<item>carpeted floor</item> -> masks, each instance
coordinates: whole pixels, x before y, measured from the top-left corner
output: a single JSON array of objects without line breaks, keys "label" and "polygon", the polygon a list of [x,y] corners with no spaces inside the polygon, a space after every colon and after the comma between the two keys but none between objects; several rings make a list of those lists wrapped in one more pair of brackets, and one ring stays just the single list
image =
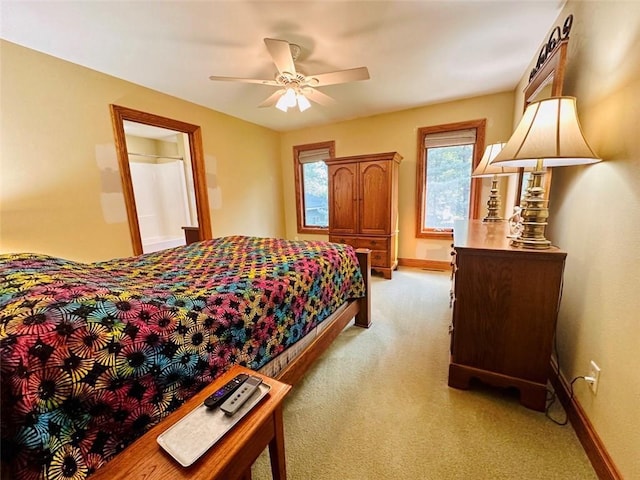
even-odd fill
[{"label": "carpeted floor", "polygon": [[[448,304],[450,282],[448,274],[401,267],[389,282],[376,275],[372,280],[372,327],[367,330],[349,326],[293,390],[286,401],[284,411],[285,446],[288,480],[479,479],[593,479],[597,478],[571,426],[559,427],[540,413],[522,407],[513,392],[479,386],[466,392],[447,387],[450,310]],[[270,464],[266,450],[253,467],[253,480],[270,480]],[[564,419],[564,413],[559,407],[551,412],[558,419]]]}]

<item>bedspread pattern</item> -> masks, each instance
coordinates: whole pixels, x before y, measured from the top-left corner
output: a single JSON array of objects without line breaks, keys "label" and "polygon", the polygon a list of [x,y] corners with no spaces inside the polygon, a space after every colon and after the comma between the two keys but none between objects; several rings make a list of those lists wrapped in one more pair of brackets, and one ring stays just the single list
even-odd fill
[{"label": "bedspread pattern", "polygon": [[352,248],[323,242],[299,242],[238,236],[227,237],[141,256],[91,264],[83,264],[42,255],[22,254],[0,256],[0,352],[1,356],[3,460],[12,464],[13,475],[21,479],[63,479],[82,480],[236,362],[256,370],[329,316],[345,299],[361,297],[365,290]]}]

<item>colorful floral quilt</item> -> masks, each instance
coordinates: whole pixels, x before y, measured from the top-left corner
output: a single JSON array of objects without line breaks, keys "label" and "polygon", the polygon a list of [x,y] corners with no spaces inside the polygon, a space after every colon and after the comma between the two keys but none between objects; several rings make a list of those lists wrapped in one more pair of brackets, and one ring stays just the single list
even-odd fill
[{"label": "colorful floral quilt", "polygon": [[330,315],[346,300],[363,296],[364,286],[353,248],[337,244],[235,236],[222,238],[140,256],[91,264],[83,264],[43,255],[27,254],[0,255],[0,339],[2,399],[1,420],[3,465],[11,465],[11,478],[82,480],[236,362],[256,370],[282,352]]}]

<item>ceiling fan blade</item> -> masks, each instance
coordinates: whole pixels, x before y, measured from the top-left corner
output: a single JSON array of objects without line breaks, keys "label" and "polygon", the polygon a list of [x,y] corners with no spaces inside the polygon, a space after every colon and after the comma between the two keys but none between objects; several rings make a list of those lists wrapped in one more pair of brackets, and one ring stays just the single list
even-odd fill
[{"label": "ceiling fan blade", "polygon": [[267,107],[269,107],[275,105],[279,99],[286,90],[284,89],[280,89],[275,92],[265,100],[257,106],[260,108]]},{"label": "ceiling fan blade", "polygon": [[358,67],[350,69],[343,70],[316,75],[311,75],[306,78],[306,82],[311,86],[324,86],[350,82],[355,81],[368,80],[370,77],[367,67]]},{"label": "ceiling fan blade", "polygon": [[274,80],[253,79],[234,77],[210,76],[209,79],[215,81],[232,81],[236,82],[249,83],[262,84],[272,86],[279,86],[279,84]]},{"label": "ceiling fan blade", "polygon": [[303,91],[304,95],[310,100],[322,105],[328,106],[336,103],[335,99],[313,88],[305,88]]},{"label": "ceiling fan blade", "polygon": [[287,72],[292,74],[296,74],[294,63],[289,44],[287,41],[267,38],[265,38],[264,41],[271,56],[277,68],[280,73]]}]

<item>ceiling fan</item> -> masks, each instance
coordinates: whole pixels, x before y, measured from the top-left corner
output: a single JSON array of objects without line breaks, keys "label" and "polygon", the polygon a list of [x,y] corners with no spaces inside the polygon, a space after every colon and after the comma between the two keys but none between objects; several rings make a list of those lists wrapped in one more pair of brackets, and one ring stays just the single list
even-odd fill
[{"label": "ceiling fan", "polygon": [[264,41],[278,71],[274,80],[253,79],[233,77],[209,76],[210,80],[219,81],[232,81],[248,83],[254,83],[278,87],[280,88],[259,105],[259,107],[269,107],[274,105],[285,113],[289,108],[297,106],[301,112],[311,107],[310,100],[323,105],[328,105],[336,101],[332,98],[315,88],[319,87],[369,79],[369,73],[367,67],[360,67],[308,76],[296,71],[294,63],[300,52],[300,47],[283,40],[265,38]]}]

